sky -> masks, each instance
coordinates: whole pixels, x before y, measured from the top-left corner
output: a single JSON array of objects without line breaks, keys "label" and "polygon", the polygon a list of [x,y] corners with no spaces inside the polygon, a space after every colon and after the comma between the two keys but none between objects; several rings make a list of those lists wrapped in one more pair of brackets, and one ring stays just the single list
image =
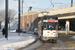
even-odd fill
[{"label": "sky", "polygon": [[[71,0],[24,0],[24,3],[23,3],[23,13],[27,13],[29,8],[28,7],[32,6],[32,10],[31,11],[37,11],[37,10],[41,10],[41,9],[47,9],[47,8],[50,8],[53,7],[51,4],[51,1],[52,3],[57,3],[57,4],[54,4],[54,7],[61,6],[61,5],[70,4],[71,3]],[[16,18],[18,16],[18,0],[8,0],[8,5],[10,10],[11,9],[17,11],[17,15],[16,15]],[[0,0],[0,10],[4,10],[5,9],[5,0]],[[73,3],[75,3],[75,0],[73,0]],[[58,3],[62,3],[62,4],[58,4]],[[22,9],[21,9],[21,12],[22,12]],[[22,0],[19,0],[22,1]],[[22,2],[21,2],[22,3]],[[22,5],[22,4],[21,4]],[[21,7],[22,8],[22,7]]]}]

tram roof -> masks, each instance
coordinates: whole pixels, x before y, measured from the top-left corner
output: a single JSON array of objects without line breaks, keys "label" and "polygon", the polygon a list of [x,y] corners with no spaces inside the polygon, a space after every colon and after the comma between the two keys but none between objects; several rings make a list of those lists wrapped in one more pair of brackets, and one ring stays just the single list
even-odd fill
[{"label": "tram roof", "polygon": [[47,18],[58,19],[58,17],[56,16],[45,15],[44,17],[43,15],[43,18]]}]

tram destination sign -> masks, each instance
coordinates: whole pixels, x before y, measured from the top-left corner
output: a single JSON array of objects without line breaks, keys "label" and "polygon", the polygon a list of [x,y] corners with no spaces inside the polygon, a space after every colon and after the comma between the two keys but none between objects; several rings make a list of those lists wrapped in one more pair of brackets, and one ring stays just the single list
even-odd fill
[{"label": "tram destination sign", "polygon": [[43,22],[58,22],[58,20],[43,20]]}]

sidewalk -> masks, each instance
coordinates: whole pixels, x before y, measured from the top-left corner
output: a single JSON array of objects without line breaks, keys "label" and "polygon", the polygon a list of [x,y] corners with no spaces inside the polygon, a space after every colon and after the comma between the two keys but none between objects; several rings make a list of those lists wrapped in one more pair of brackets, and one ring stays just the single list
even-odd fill
[{"label": "sidewalk", "polygon": [[0,50],[14,50],[19,48],[24,47],[29,44],[35,41],[35,40],[34,36],[36,35],[24,33],[20,33],[20,36],[18,36],[18,33],[8,33],[8,37],[9,36],[7,41],[2,35],[1,37],[2,33],[0,31]]}]

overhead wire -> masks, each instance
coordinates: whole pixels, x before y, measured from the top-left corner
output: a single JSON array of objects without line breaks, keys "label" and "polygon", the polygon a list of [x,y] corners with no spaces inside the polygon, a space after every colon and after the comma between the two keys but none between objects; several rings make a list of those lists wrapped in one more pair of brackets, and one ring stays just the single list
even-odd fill
[{"label": "overhead wire", "polygon": [[[28,2],[35,3],[50,3],[48,2],[38,2],[34,1],[30,1]],[[27,2],[27,1],[26,0],[26,2]]]},{"label": "overhead wire", "polygon": [[[35,2],[32,1],[32,3],[50,3],[48,2],[37,2],[33,1]],[[25,8],[29,8],[27,4],[26,5],[26,1],[24,2],[26,6]],[[33,9],[44,9],[42,8],[34,8],[33,6]],[[51,5],[47,8],[51,7],[52,3]]]},{"label": "overhead wire", "polygon": [[47,8],[49,8],[53,5],[52,1],[49,0],[49,2],[52,4]]},{"label": "overhead wire", "polygon": [[[33,7],[33,9],[44,9],[42,8],[37,8]],[[14,7],[19,7],[17,6],[11,6]],[[28,7],[22,7],[25,8],[30,8]]]},{"label": "overhead wire", "polygon": [[[27,5],[25,0],[24,0],[24,4],[27,6],[22,8],[29,8],[29,6]],[[33,2],[32,0],[32,3],[50,3],[48,2]],[[44,8],[34,8],[33,6],[33,9],[39,9],[42,10],[40,9],[44,10]],[[51,7],[52,4],[54,4],[49,0],[51,4],[51,5],[47,8]]]},{"label": "overhead wire", "polygon": [[25,3],[27,2],[24,2],[26,6],[27,7],[29,6]]},{"label": "overhead wire", "polygon": [[[27,2],[24,2],[26,6],[26,7],[23,8],[29,8],[29,6],[25,3]],[[44,9],[42,8],[34,8],[33,6],[33,9]]]}]

